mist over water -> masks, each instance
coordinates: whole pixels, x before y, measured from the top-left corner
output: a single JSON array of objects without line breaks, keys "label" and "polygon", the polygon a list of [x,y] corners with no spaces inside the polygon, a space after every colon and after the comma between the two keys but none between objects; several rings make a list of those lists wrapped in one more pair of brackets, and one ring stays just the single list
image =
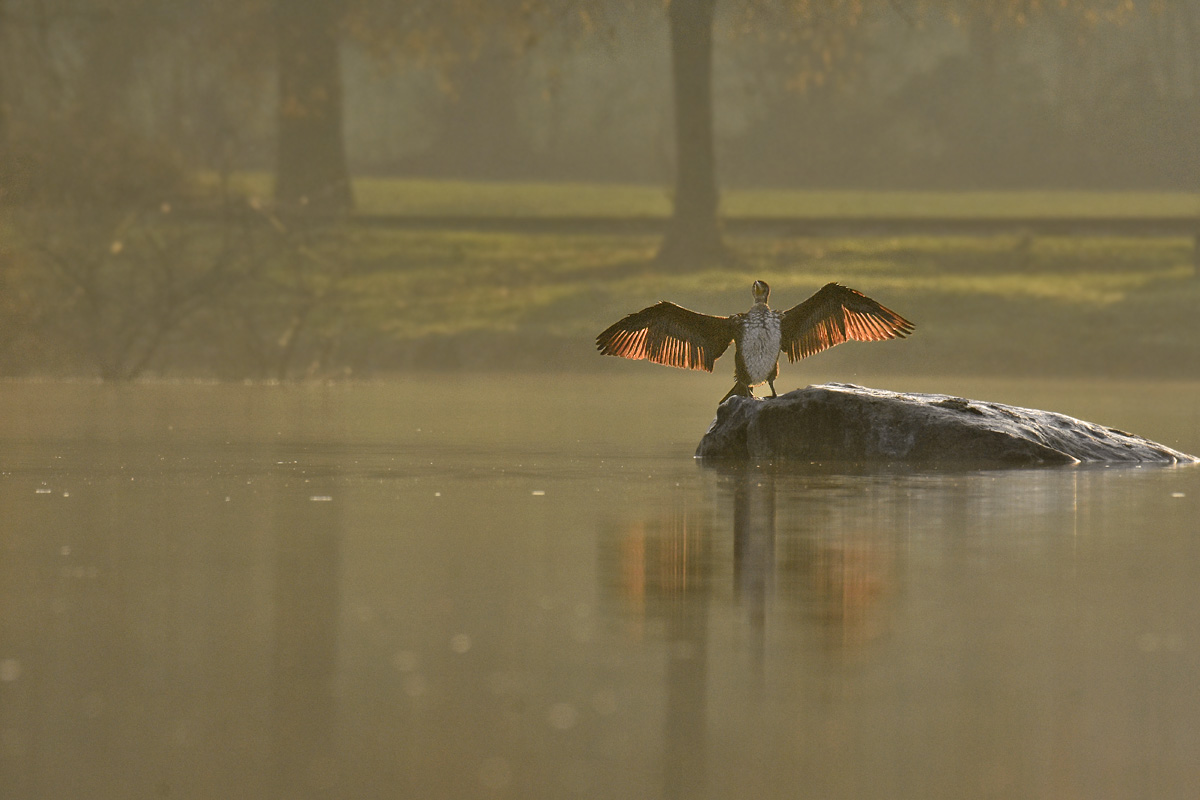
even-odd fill
[{"label": "mist over water", "polygon": [[[1196,528],[1200,472],[1190,468],[1082,468],[1003,471],[862,470],[844,466],[708,467],[690,458],[725,379],[664,371],[648,377],[510,376],[416,378],[398,383],[289,386],[9,383],[2,388],[0,621],[0,793],[7,797],[469,797],[990,796],[1187,797],[1195,784],[1200,564]],[[1189,452],[1200,450],[1194,385],[936,380],[863,376],[862,383],[1047,406],[1140,433]]]}]

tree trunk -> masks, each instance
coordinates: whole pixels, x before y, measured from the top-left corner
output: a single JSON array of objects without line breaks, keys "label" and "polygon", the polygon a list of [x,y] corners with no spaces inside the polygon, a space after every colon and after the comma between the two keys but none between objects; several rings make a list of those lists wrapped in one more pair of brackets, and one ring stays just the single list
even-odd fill
[{"label": "tree trunk", "polygon": [[350,210],[353,205],[342,127],[343,110],[337,27],[337,0],[276,0],[279,93],[275,198],[282,210],[336,213]]},{"label": "tree trunk", "polygon": [[18,202],[20,197],[28,194],[29,182],[23,171],[18,169],[18,160],[15,149],[12,109],[12,88],[17,82],[17,71],[11,58],[4,58],[10,45],[10,36],[15,38],[15,33],[10,25],[8,0],[0,0],[0,205]]},{"label": "tree trunk", "polygon": [[1006,129],[1008,97],[1002,96],[1001,67],[1002,46],[1000,24],[1004,12],[982,3],[968,21],[968,63],[975,72],[976,94],[965,115],[960,153],[961,162],[957,167],[961,175],[982,185],[993,182],[997,167],[1006,161],[1004,147],[1010,128]]},{"label": "tree trunk", "polygon": [[[4,203],[6,199],[6,194],[11,191],[11,185],[14,177],[11,173],[10,164],[11,157],[9,151],[10,144],[9,119],[9,110],[5,68],[5,60],[0,56],[0,203]],[[0,49],[6,44],[7,33],[6,0],[0,0]]]},{"label": "tree trunk", "polygon": [[[0,170],[3,169],[7,156],[7,148],[9,144],[9,110],[5,68],[6,66],[4,59],[0,56]],[[0,0],[0,51],[7,45],[7,0]],[[4,187],[0,187],[1,194]]]},{"label": "tree trunk", "polygon": [[517,57],[494,43],[488,43],[478,56],[461,64],[452,77],[454,90],[437,113],[437,135],[431,147],[419,157],[412,159],[411,166],[418,173],[505,180],[526,176],[531,163],[537,163],[537,157],[523,133],[519,112],[520,71]]},{"label": "tree trunk", "polygon": [[676,157],[676,173],[673,214],[658,256],[661,261],[675,265],[696,265],[724,259],[727,254],[722,239],[717,215],[718,193],[716,182],[713,124],[712,80],[713,25],[715,0],[671,0],[668,12],[671,41]]}]

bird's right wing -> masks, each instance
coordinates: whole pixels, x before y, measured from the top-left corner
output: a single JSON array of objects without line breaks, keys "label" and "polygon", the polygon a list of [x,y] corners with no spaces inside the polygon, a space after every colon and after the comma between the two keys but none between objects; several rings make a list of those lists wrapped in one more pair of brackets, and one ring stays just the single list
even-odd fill
[{"label": "bird's right wing", "polygon": [[666,301],[657,304],[625,317],[598,335],[595,345],[602,354],[649,361],[678,368],[713,371],[715,359],[722,355],[734,338],[737,328],[737,317],[719,317],[698,313]]}]

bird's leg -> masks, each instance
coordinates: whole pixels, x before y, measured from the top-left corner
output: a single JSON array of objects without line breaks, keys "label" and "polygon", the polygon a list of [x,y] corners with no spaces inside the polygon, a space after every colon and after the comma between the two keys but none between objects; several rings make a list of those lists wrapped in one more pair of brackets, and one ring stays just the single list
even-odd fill
[{"label": "bird's leg", "polygon": [[768,384],[771,390],[771,397],[776,399],[777,395],[775,388],[773,384],[773,380],[768,380]]}]

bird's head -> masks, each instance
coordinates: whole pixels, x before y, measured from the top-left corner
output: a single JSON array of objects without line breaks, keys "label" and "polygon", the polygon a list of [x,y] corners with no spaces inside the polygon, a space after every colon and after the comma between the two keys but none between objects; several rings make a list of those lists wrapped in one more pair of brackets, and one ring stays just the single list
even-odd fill
[{"label": "bird's head", "polygon": [[755,303],[766,303],[770,293],[770,288],[768,284],[761,280],[755,280],[752,286],[752,292]]}]

